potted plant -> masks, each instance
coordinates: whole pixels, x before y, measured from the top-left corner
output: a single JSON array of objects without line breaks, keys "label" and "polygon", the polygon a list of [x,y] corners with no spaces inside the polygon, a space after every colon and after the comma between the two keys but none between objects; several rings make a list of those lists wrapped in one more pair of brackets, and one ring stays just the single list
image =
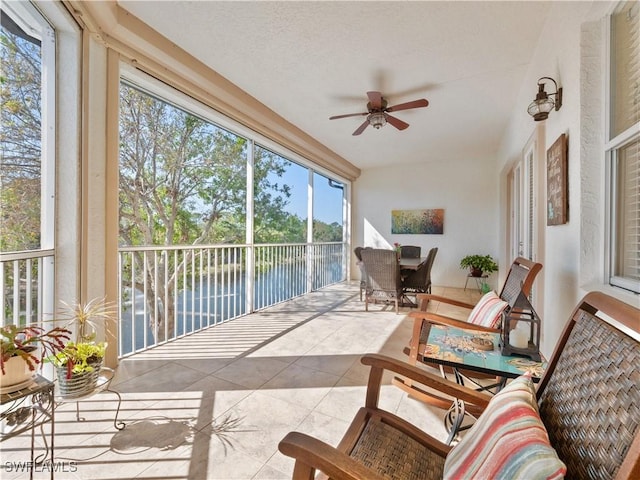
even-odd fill
[{"label": "potted plant", "polygon": [[490,255],[483,255],[475,254],[463,257],[460,262],[460,268],[469,268],[471,276],[478,277],[482,277],[483,273],[489,274],[498,270],[498,265]]},{"label": "potted plant", "polygon": [[115,312],[110,304],[101,299],[94,299],[86,303],[79,303],[72,305],[64,303],[64,308],[60,316],[68,322],[64,326],[75,329],[75,341],[70,342],[62,349],[47,358],[56,368],[60,395],[64,397],[77,397],[91,393],[95,389],[104,358],[107,346],[107,342],[96,342],[96,333],[101,324],[108,333],[111,322],[115,322]]},{"label": "potted plant", "polygon": [[402,247],[400,243],[396,242],[394,242],[393,246],[396,253],[398,259],[401,257]]},{"label": "potted plant", "polygon": [[38,365],[48,356],[53,355],[65,348],[65,343],[70,339],[71,331],[61,327],[55,327],[49,330],[37,325],[30,325],[18,326],[11,323],[0,328],[0,367],[1,373],[0,380],[0,387],[4,393],[20,389],[26,382],[30,381]]}]

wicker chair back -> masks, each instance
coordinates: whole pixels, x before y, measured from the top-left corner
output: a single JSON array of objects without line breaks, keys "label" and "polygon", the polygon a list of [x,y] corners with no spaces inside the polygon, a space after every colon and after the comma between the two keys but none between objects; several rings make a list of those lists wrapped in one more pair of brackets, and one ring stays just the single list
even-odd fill
[{"label": "wicker chair back", "polygon": [[379,300],[387,302],[394,301],[396,313],[399,311],[399,305],[402,295],[402,286],[400,272],[400,268],[395,250],[381,249],[375,249],[363,249],[361,253],[366,275],[365,300],[365,308],[367,311],[369,302],[375,303]]}]

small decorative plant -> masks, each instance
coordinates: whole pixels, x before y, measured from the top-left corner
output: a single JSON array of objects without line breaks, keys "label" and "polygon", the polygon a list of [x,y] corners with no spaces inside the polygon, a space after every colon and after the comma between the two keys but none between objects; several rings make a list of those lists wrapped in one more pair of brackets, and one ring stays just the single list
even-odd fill
[{"label": "small decorative plant", "polygon": [[109,327],[115,320],[115,310],[112,303],[107,303],[104,299],[93,299],[86,303],[67,304],[63,302],[64,307],[59,318],[66,321],[65,327],[74,328],[75,332],[75,341],[68,343],[65,348],[46,359],[56,367],[66,369],[66,376],[69,380],[72,375],[91,372],[100,367],[105,354],[107,342],[95,342],[96,332],[101,323],[108,333]]},{"label": "small decorative plant", "polygon": [[30,371],[35,371],[37,365],[41,364],[44,358],[50,355],[53,355],[65,348],[65,343],[70,339],[71,331],[61,327],[57,327],[47,330],[42,327],[34,325],[18,326],[10,324],[0,328],[0,366],[2,374],[6,374],[5,367],[5,363],[12,357],[21,357],[27,365]]},{"label": "small decorative plant", "polygon": [[482,276],[483,273],[489,274],[498,270],[498,265],[490,255],[480,255],[476,254],[466,256],[461,259],[460,264],[461,269],[468,268],[473,276]]},{"label": "small decorative plant", "polygon": [[80,374],[94,371],[101,364],[105,354],[106,346],[106,342],[93,343],[95,342],[80,342],[82,343],[69,342],[64,349],[47,359],[56,367],[66,367],[66,377],[70,379],[73,374]]}]

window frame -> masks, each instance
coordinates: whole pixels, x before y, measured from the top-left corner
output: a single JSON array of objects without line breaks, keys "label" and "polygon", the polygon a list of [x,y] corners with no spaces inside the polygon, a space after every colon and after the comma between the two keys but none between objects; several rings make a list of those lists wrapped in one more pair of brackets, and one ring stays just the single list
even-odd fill
[{"label": "window frame", "polygon": [[612,137],[614,107],[612,79],[614,68],[612,50],[613,16],[625,2],[621,1],[609,12],[605,24],[605,55],[606,63],[604,87],[605,111],[605,140],[604,144],[606,199],[606,211],[605,272],[605,283],[613,287],[640,294],[640,281],[617,274],[617,261],[619,254],[619,239],[621,232],[621,228],[619,216],[620,183],[620,177],[618,153],[626,146],[636,141],[640,141],[640,122],[636,123],[617,135]]}]

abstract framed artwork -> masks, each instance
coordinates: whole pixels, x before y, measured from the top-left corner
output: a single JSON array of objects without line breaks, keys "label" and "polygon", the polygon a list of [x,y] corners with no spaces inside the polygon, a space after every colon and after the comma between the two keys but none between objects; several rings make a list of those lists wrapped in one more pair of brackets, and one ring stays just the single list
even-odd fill
[{"label": "abstract framed artwork", "polygon": [[444,209],[421,209],[419,210],[391,210],[391,217],[392,222],[391,234],[443,234],[444,216]]},{"label": "abstract framed artwork", "polygon": [[562,134],[547,151],[547,226],[566,224],[568,220],[568,186],[567,163],[567,141],[566,134]]}]

